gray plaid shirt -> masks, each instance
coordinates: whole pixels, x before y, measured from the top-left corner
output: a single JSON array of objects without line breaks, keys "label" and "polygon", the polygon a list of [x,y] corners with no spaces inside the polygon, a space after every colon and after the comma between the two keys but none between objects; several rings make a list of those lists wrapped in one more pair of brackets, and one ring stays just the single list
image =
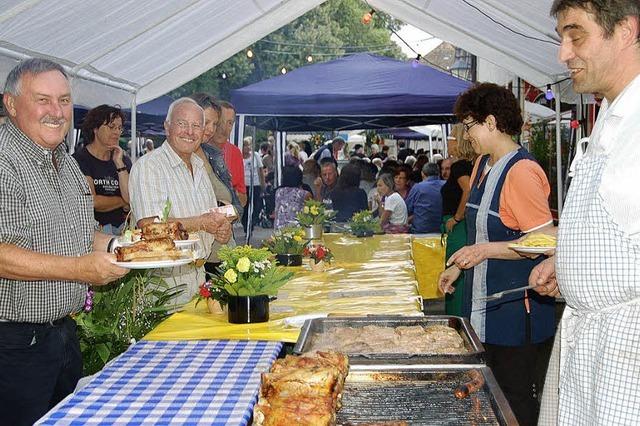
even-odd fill
[{"label": "gray plaid shirt", "polygon": [[[94,236],[95,222],[93,215],[93,198],[87,183],[75,160],[66,153],[64,144],[60,144],[54,151],[46,150],[33,142],[9,121],[0,127],[0,242],[42,253],[65,256],[81,256],[91,251]],[[43,323],[61,318],[82,308],[85,300],[86,284],[67,281],[19,281],[0,277],[0,319],[18,322]],[[54,166],[51,155],[55,155],[58,171]]]}]

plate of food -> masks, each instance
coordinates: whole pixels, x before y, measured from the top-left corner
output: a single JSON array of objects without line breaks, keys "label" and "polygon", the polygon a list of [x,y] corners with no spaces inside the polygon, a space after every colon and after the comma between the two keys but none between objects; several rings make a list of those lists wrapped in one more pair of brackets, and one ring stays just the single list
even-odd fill
[{"label": "plate of food", "polygon": [[194,253],[190,250],[179,249],[171,238],[166,237],[164,238],[156,238],[148,240],[141,240],[130,245],[117,247],[114,252],[116,256],[116,260],[113,264],[130,269],[143,269],[172,267],[187,264],[194,261]]},{"label": "plate of food", "polygon": [[143,226],[142,229],[126,230],[122,236],[118,237],[118,246],[126,247],[134,244],[140,241],[145,241],[163,238],[171,238],[175,243],[176,247],[183,248],[187,248],[200,241],[197,233],[188,233],[184,228],[181,222],[174,221],[165,223],[161,222],[155,223],[150,223]]},{"label": "plate of food", "polygon": [[552,250],[555,250],[556,246],[556,237],[551,235],[539,233],[534,233],[526,235],[526,237],[516,243],[510,244],[509,248],[520,253],[533,254],[543,254]]}]

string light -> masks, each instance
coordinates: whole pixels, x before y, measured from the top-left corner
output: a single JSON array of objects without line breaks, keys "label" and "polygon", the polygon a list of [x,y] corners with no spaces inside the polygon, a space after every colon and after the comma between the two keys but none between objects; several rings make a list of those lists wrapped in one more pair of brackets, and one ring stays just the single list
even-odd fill
[{"label": "string light", "polygon": [[364,14],[361,20],[362,24],[366,25],[370,24],[374,14],[375,14],[375,10],[373,9],[370,10],[370,11]]},{"label": "string light", "polygon": [[286,67],[283,66],[280,71],[283,75],[287,73],[287,71]]},{"label": "string light", "polygon": [[250,59],[254,57],[254,54],[252,50],[250,49],[248,49],[246,53],[247,57]]},{"label": "string light", "polygon": [[313,62],[313,57],[312,55],[308,55],[306,58],[307,62],[309,63]]},{"label": "string light", "polygon": [[222,72],[220,76],[223,80],[226,80],[227,78],[227,74],[224,72]]},{"label": "string light", "polygon": [[548,102],[549,101],[553,100],[555,97],[553,92],[551,88],[551,84],[547,84],[545,96],[545,98]]}]

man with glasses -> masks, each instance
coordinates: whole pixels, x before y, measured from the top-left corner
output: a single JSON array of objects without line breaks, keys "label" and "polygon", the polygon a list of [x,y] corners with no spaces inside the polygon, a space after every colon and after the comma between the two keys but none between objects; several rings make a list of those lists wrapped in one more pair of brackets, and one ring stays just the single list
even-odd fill
[{"label": "man with glasses", "polygon": [[[231,236],[231,226],[223,214],[209,212],[209,209],[217,207],[217,201],[211,181],[208,176],[202,159],[195,154],[202,141],[205,121],[203,109],[191,98],[180,98],[171,104],[164,124],[167,140],[158,148],[138,160],[133,166],[130,181],[131,208],[138,228],[161,217],[167,200],[172,204],[168,219],[181,222],[189,232],[198,234],[199,240],[198,244],[199,257],[205,258],[209,256],[214,239],[225,244]],[[190,300],[196,294],[199,284],[205,281],[204,268],[191,265],[158,270],[157,273],[165,278],[167,282],[186,285],[184,291],[174,299],[177,308]]]}]

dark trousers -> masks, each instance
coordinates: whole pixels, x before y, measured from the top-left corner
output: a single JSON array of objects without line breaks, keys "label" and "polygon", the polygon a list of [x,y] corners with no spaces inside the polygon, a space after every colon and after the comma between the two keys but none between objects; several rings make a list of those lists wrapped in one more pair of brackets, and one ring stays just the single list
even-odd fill
[{"label": "dark trousers", "polygon": [[[253,225],[258,222],[259,214],[262,207],[261,192],[261,186],[253,186],[253,208],[252,217],[250,223],[253,230]],[[245,234],[247,232],[247,228],[249,203],[249,199],[246,205],[245,204],[242,219],[242,223]],[[251,188],[247,186],[246,188],[247,192],[247,197],[250,197],[251,191],[250,193]]]},{"label": "dark trousers", "polygon": [[498,383],[510,405],[520,425],[537,425],[540,404],[538,399],[544,384],[544,376],[549,359],[553,338],[551,338],[539,344],[529,344],[522,346],[511,347],[484,343],[486,363],[491,369]]},{"label": "dark trousers", "polygon": [[41,324],[0,322],[0,425],[31,425],[49,410],[73,391],[82,374],[82,358],[75,323],[69,316],[52,323]]}]

